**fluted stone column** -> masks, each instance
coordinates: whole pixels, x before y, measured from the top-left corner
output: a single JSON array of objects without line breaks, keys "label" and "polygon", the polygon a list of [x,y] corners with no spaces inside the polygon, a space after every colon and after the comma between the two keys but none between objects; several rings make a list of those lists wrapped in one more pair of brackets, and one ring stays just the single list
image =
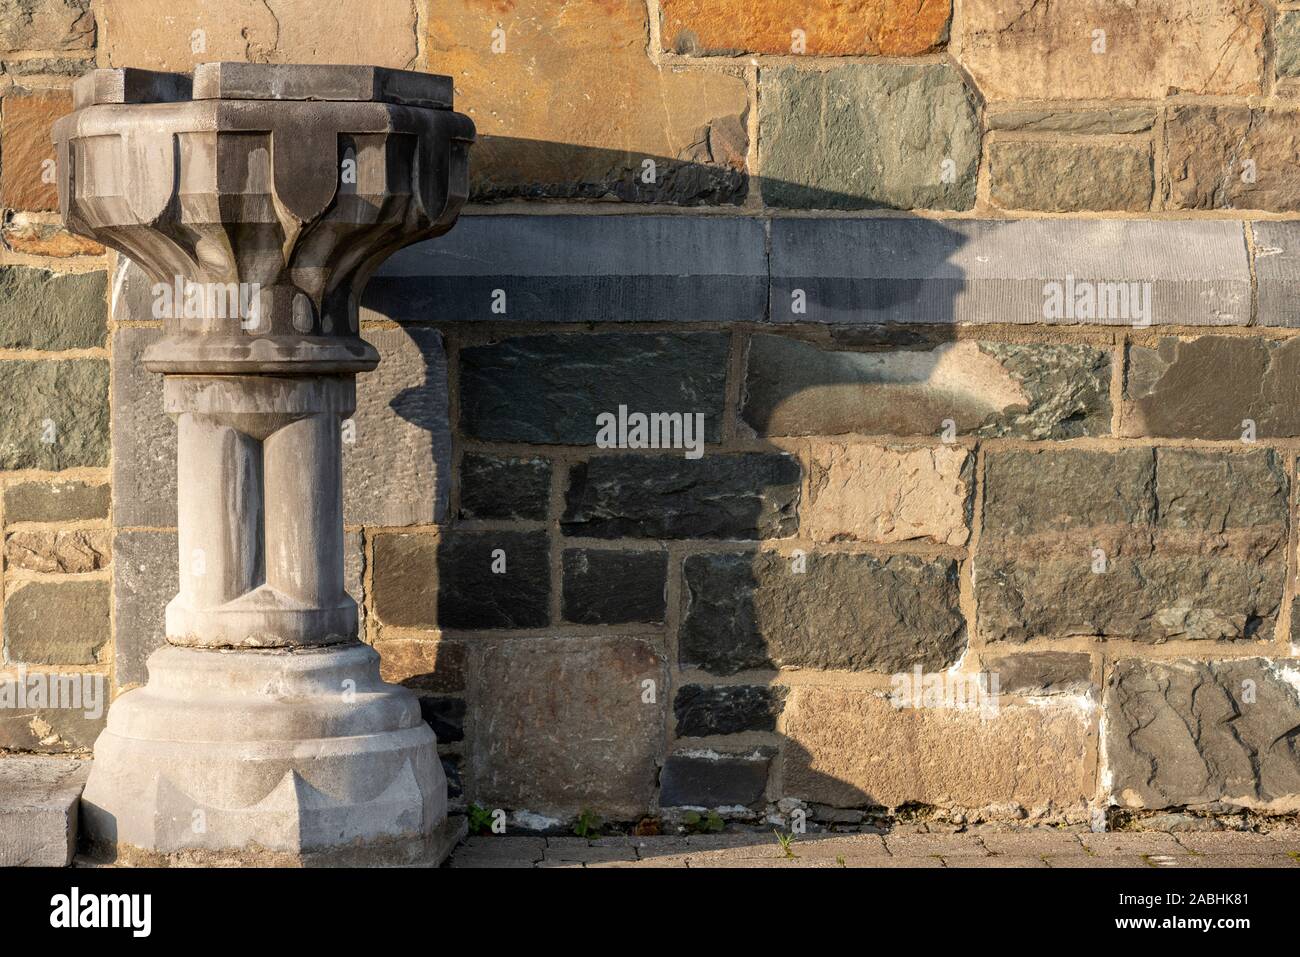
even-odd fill
[{"label": "fluted stone column", "polygon": [[344,587],[341,426],[355,408],[355,374],[374,368],[379,355],[360,338],[357,304],[368,277],[393,250],[451,229],[465,199],[473,123],[452,110],[449,78],[374,68],[219,63],[199,66],[191,77],[131,70],[96,70],[74,87],[75,112],[56,125],[61,207],[69,228],[127,254],[153,279],[166,333],[146,354],[140,374],[163,373],[165,411],[177,421],[180,591],[166,609],[166,645],[150,657],[148,685],[123,695],[111,708],[83,799],[84,824],[93,843],[124,860],[194,862],[233,857],[252,863],[397,863],[439,860],[449,844],[445,776],[414,694],[380,680],[378,656],[357,639],[357,606]]}]

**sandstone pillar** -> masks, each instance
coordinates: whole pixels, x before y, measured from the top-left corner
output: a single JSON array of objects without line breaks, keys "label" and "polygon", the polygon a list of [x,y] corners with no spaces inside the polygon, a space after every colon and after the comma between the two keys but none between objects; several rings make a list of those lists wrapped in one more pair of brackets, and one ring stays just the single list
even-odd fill
[{"label": "sandstone pillar", "polygon": [[216,63],[199,66],[192,76],[100,69],[77,81],[74,112],[55,126],[61,207],[69,228],[129,255],[150,275],[165,334],[145,355],[144,371],[165,375],[165,411],[177,421],[180,591],[166,609],[167,644],[150,658],[148,685],[121,696],[110,711],[83,799],[84,824],[93,842],[126,861],[196,862],[232,858],[251,863],[400,863],[438,860],[447,850],[446,780],[414,695],[380,681],[377,655],[357,638],[357,607],[343,586],[341,425],[355,407],[355,374],[374,368],[379,356],[359,335],[357,300],[374,269],[397,248],[450,230],[466,197],[472,122],[452,110],[449,78],[377,68]]}]

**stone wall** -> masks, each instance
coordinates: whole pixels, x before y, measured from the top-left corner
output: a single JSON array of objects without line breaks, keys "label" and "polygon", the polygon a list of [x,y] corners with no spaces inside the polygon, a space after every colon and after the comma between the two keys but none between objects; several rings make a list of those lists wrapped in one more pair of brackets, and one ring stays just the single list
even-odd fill
[{"label": "stone wall", "polygon": [[[157,330],[148,283],[131,265],[58,228],[48,125],[70,107],[69,82],[92,65],[185,69],[208,59],[375,63],[447,73],[482,135],[472,157],[474,206],[449,237],[398,254],[370,285],[363,326],[384,362],[360,381],[358,411],[344,433],[349,582],[388,677],[420,692],[460,803],[508,809],[525,828],[589,811],[620,822],[708,807],[749,820],[801,801],[822,821],[853,821],[878,808],[1030,820],[1087,820],[1095,810],[1300,811],[1300,667],[1291,631],[1297,571],[1292,485],[1300,443],[1296,347],[1300,188],[1292,154],[1300,65],[1300,5],[1229,0],[1039,3],[1023,0],[817,2],[772,9],[734,0],[523,0],[511,5],[415,0],[27,0],[0,4],[0,493],[5,683],[49,672],[100,676],[115,694],[142,682],[175,581],[174,431],[138,355]],[[33,703],[0,709],[0,749],[86,752],[103,719]],[[597,417],[620,412],[702,414],[701,448],[600,448]],[[901,678],[920,670],[948,690],[984,673],[999,680],[994,708],[900,707]]]}]

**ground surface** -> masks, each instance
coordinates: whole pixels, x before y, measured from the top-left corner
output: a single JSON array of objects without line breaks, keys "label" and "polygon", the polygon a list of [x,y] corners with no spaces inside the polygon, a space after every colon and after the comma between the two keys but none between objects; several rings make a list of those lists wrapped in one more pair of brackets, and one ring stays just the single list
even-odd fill
[{"label": "ground surface", "polygon": [[478,836],[470,838],[454,852],[449,865],[454,868],[479,867],[749,867],[772,868],[845,867],[1056,867],[1079,868],[1140,867],[1173,868],[1235,867],[1300,868],[1300,829],[1263,834],[1221,831],[1076,833],[1053,830],[1009,832],[928,833],[900,828],[886,834],[804,835],[793,840],[788,858],[772,834],[733,834],[668,837],[608,837],[589,840],[575,837]]}]

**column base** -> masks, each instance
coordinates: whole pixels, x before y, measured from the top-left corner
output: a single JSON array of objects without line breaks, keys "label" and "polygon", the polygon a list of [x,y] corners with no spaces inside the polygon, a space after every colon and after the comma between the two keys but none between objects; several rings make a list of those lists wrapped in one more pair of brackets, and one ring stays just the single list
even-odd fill
[{"label": "column base", "polygon": [[358,641],[341,645],[292,651],[199,649],[164,646],[149,658],[149,684],[122,696],[110,709],[106,728],[96,743],[94,765],[81,801],[89,852],[128,864],[357,865],[416,865],[448,852],[446,782],[432,730],[423,722],[415,695],[380,680],[378,654]]}]

